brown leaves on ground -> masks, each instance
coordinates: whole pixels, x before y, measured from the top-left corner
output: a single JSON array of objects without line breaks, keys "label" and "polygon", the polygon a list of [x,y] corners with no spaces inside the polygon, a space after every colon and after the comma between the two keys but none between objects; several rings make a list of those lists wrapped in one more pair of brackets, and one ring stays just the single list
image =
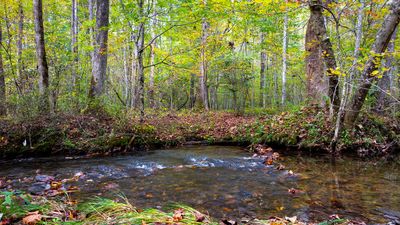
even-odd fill
[{"label": "brown leaves on ground", "polygon": [[173,220],[174,222],[178,222],[182,220],[184,217],[184,211],[181,207],[180,209],[175,210],[173,216]]},{"label": "brown leaves on ground", "polygon": [[38,213],[40,212],[38,211],[34,211],[36,212],[30,212],[22,219],[22,223],[26,225],[35,225],[42,220],[42,215]]}]

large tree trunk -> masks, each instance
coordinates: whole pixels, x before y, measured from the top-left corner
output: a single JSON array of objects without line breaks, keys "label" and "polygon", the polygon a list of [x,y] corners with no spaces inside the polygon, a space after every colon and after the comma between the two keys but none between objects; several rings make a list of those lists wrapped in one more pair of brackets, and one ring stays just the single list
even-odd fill
[{"label": "large tree trunk", "polygon": [[[203,18],[202,21],[202,27],[201,48],[201,54],[200,59],[201,57],[200,74],[200,96],[203,103],[203,106],[205,110],[209,110],[208,96],[207,77],[207,64],[206,49],[208,34],[208,24],[205,18]],[[208,3],[204,0],[203,1],[204,7]]]},{"label": "large tree trunk", "polygon": [[[5,116],[7,112],[6,107],[6,92],[5,79],[5,75],[3,67],[3,61],[1,51],[0,52],[0,116]],[[0,47],[2,44],[2,25],[0,22]]]},{"label": "large tree trunk", "polygon": [[369,59],[365,65],[363,70],[359,89],[357,91],[353,97],[348,108],[350,110],[346,112],[344,121],[346,128],[352,128],[357,118],[372,84],[376,81],[378,77],[376,73],[378,65],[382,58],[382,54],[386,49],[397,26],[400,20],[400,0],[393,0],[391,3],[391,7],[390,12],[385,18],[381,27],[376,36],[372,49],[373,54],[370,55]]},{"label": "large tree trunk", "polygon": [[375,108],[374,110],[379,114],[383,114],[385,110],[389,103],[390,98],[389,97],[391,93],[390,86],[391,88],[391,78],[394,70],[393,63],[394,58],[392,54],[394,53],[395,44],[396,36],[396,32],[394,32],[390,41],[387,48],[388,50],[386,51],[390,54],[389,55],[385,57],[385,61],[384,66],[388,70],[384,72],[383,77],[379,80],[378,85],[378,89],[376,93],[376,101]]},{"label": "large tree trunk", "polygon": [[107,68],[107,62],[108,40],[108,36],[109,14],[109,0],[97,0],[96,8],[96,33],[95,46],[93,58],[92,72],[91,85],[89,93],[89,98],[92,99],[96,98],[102,95],[104,91],[104,86],[106,78]]},{"label": "large tree trunk", "polygon": [[288,20],[288,15],[286,11],[284,18],[283,38],[283,42],[282,61],[282,89],[281,104],[284,105],[285,105],[286,101],[286,94],[287,96],[286,89],[286,82],[287,64],[287,44],[288,36],[287,38]]},{"label": "large tree trunk", "polygon": [[[339,107],[340,102],[339,95],[338,77],[332,73],[337,67],[333,49],[330,40],[327,36],[326,29],[324,21],[322,1],[320,0],[310,0],[309,6],[310,8],[310,18],[307,25],[306,38],[306,49],[307,55],[306,59],[307,81],[307,87],[308,97],[320,105],[324,105],[323,96],[328,95],[331,101],[331,107],[336,111]],[[328,80],[324,75],[324,68],[323,64],[324,62],[327,69]]]},{"label": "large tree trunk", "polygon": [[49,112],[50,108],[49,95],[49,79],[48,66],[46,56],[45,45],[44,34],[43,17],[42,0],[34,0],[33,8],[34,10],[35,37],[36,43],[36,51],[38,71],[40,76],[39,81],[39,86],[40,98],[39,107],[40,111],[44,113]]},{"label": "large tree trunk", "polygon": [[[266,92],[265,88],[266,80],[266,69],[267,57],[266,53],[264,49],[262,49],[260,55],[260,91],[259,106],[264,108],[266,104]],[[261,46],[263,46],[264,42],[264,33],[262,33],[261,36]]]},{"label": "large tree trunk", "polygon": [[315,103],[320,105],[324,105],[323,96],[327,94],[327,88],[328,84],[324,76],[324,71],[322,53],[319,40],[319,36],[322,32],[321,29],[323,29],[324,25],[322,10],[322,7],[313,5],[310,2],[310,17],[308,21],[305,39],[305,44],[306,56],[305,61],[306,65],[307,85],[307,95],[309,99]]}]

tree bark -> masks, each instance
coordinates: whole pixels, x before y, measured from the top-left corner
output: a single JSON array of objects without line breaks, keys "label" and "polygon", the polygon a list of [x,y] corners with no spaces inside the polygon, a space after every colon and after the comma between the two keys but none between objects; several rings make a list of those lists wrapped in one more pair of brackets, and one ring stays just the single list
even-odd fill
[{"label": "tree bark", "polygon": [[42,0],[34,0],[33,6],[34,12],[35,33],[36,47],[36,51],[38,71],[40,76],[39,81],[39,90],[40,94],[39,107],[40,111],[43,113],[49,112],[50,108],[49,93],[49,79],[48,66],[46,56],[45,45],[44,34],[43,17]]},{"label": "tree bark", "polygon": [[346,128],[352,128],[354,124],[358,117],[360,111],[364,103],[366,97],[373,83],[377,80],[377,75],[372,73],[377,70],[378,64],[382,58],[382,54],[386,49],[397,26],[400,20],[400,0],[392,0],[390,7],[390,12],[385,18],[382,25],[377,34],[373,45],[371,49],[373,53],[370,55],[368,60],[364,67],[361,78],[360,86],[350,102],[349,108],[350,110],[346,112],[345,116],[344,121]]},{"label": "tree bark", "polygon": [[96,5],[97,6],[96,13],[96,33],[95,44],[93,59],[92,72],[91,85],[89,93],[89,98],[92,99],[98,98],[100,96],[104,93],[104,87],[106,78],[107,68],[107,62],[108,40],[108,36],[109,14],[109,0],[97,0]]},{"label": "tree bark", "polygon": [[[307,71],[307,87],[308,97],[313,100],[318,104],[324,106],[323,96],[327,94],[331,101],[331,105],[335,111],[339,108],[340,101],[339,94],[338,77],[331,72],[337,68],[333,49],[330,40],[327,36],[326,29],[324,21],[322,1],[320,0],[310,0],[309,6],[310,8],[310,18],[307,25],[306,38],[306,49],[307,55],[306,59]],[[328,81],[324,75],[323,62],[324,62],[327,69]]]},{"label": "tree bark", "polygon": [[323,100],[323,96],[327,94],[327,83],[324,74],[323,62],[322,55],[322,51],[320,46],[319,37],[322,32],[324,25],[322,10],[322,7],[314,4],[313,0],[310,4],[310,17],[308,21],[307,26],[305,40],[305,49],[307,55],[305,59],[306,66],[307,84],[307,95],[309,99],[314,103],[320,105],[325,105]]},{"label": "tree bark", "polygon": [[[5,116],[7,112],[6,103],[6,92],[5,75],[3,65],[2,52],[0,48],[0,116]],[[2,25],[0,22],[0,47],[2,44]]]},{"label": "tree bark", "polygon": [[260,93],[259,106],[264,108],[266,104],[266,92],[265,88],[266,80],[266,66],[267,56],[265,50],[263,49],[264,39],[264,33],[262,33],[261,36],[261,43],[262,49],[260,53]]}]

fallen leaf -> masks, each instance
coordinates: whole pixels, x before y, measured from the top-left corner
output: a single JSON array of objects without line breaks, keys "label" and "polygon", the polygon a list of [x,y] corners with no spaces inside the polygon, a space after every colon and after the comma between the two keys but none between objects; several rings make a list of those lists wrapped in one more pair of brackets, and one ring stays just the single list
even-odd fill
[{"label": "fallen leaf", "polygon": [[182,220],[184,216],[184,210],[180,208],[180,209],[175,210],[173,216],[173,220],[174,222],[178,222]]},{"label": "fallen leaf", "polygon": [[38,223],[42,219],[42,215],[38,213],[40,212],[38,211],[34,211],[36,212],[31,212],[26,216],[22,219],[23,224],[28,225],[34,225]]}]

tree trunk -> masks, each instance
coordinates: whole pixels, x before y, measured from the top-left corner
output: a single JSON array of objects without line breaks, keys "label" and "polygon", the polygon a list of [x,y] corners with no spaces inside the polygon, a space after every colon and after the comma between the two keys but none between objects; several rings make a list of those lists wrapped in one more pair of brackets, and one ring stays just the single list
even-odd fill
[{"label": "tree trunk", "polygon": [[288,15],[286,11],[284,18],[283,38],[283,42],[282,61],[282,89],[281,104],[284,105],[285,105],[286,101],[286,82],[287,64],[287,44],[288,36],[287,38],[288,20]]},{"label": "tree trunk", "polygon": [[324,71],[322,55],[322,51],[320,45],[319,37],[322,32],[323,26],[324,28],[324,23],[322,11],[322,7],[314,5],[314,1],[311,0],[310,7],[310,17],[308,21],[305,39],[305,49],[307,55],[305,59],[306,66],[307,84],[307,95],[309,99],[314,103],[320,105],[325,105],[323,98],[327,93],[327,84],[326,80],[324,76]]},{"label": "tree trunk", "polygon": [[[208,34],[208,24],[205,17],[202,20],[202,27],[201,48],[201,54],[200,59],[201,57],[200,74],[200,93],[201,99],[203,103],[203,106],[205,110],[209,110],[208,98],[207,77],[207,66],[206,49]],[[203,4],[205,7],[207,3],[206,0],[203,0]]]},{"label": "tree trunk", "polygon": [[75,94],[79,93],[78,92],[77,87],[77,83],[78,77],[77,79],[78,59],[78,47],[77,43],[78,29],[78,5],[77,0],[72,0],[71,17],[71,49],[73,60],[71,70],[72,76],[72,80],[73,92],[77,92]]},{"label": "tree trunk", "polygon": [[266,75],[266,64],[267,56],[265,50],[263,49],[264,41],[264,33],[261,33],[261,43],[262,49],[260,55],[260,91],[259,106],[264,108],[266,104],[265,105],[266,98],[265,94],[266,90],[265,91]]},{"label": "tree trunk", "polygon": [[196,98],[195,95],[195,84],[196,74],[192,73],[190,79],[190,83],[189,100],[189,108],[192,109],[195,105]]},{"label": "tree trunk", "polygon": [[143,20],[144,18],[144,0],[139,0],[139,5],[138,3],[139,11],[139,21],[141,21],[138,26],[137,31],[136,43],[137,59],[137,65],[138,85],[138,89],[140,117],[141,122],[143,122],[144,118],[145,101],[144,100],[144,64],[143,66],[144,45],[145,25]]},{"label": "tree trunk", "polygon": [[388,105],[389,101],[389,97],[391,93],[390,89],[391,83],[391,79],[393,72],[394,68],[393,67],[393,62],[394,58],[392,54],[394,53],[395,44],[396,36],[396,32],[394,32],[389,43],[387,49],[387,53],[388,51],[389,55],[385,57],[385,61],[384,66],[388,70],[384,72],[383,76],[378,82],[378,89],[376,95],[376,101],[375,108],[374,110],[379,114],[383,114],[385,109]]},{"label": "tree trunk", "polygon": [[345,126],[348,128],[352,128],[357,118],[372,84],[376,81],[378,76],[376,74],[378,62],[380,62],[382,58],[382,54],[386,49],[397,26],[400,20],[400,0],[393,0],[391,3],[391,7],[390,12],[385,18],[382,25],[377,34],[373,45],[372,50],[373,54],[371,54],[367,62],[364,67],[362,74],[360,86],[359,88],[353,97],[348,108],[351,109],[346,112],[344,120]]},{"label": "tree trunk", "polygon": [[34,0],[33,8],[34,10],[35,37],[36,43],[36,51],[38,71],[40,76],[39,81],[39,87],[40,97],[39,108],[42,113],[49,112],[50,108],[49,95],[49,79],[48,66],[46,56],[45,45],[44,34],[43,17],[42,0]]},{"label": "tree trunk", "polygon": [[[6,105],[6,92],[5,79],[5,75],[3,66],[2,51],[0,51],[0,117],[3,116],[5,116],[7,112]],[[0,46],[2,46],[2,25],[0,22]]]},{"label": "tree trunk", "polygon": [[18,77],[19,81],[22,91],[24,91],[26,86],[27,80],[24,76],[24,64],[22,58],[22,52],[23,44],[22,46],[23,40],[23,34],[24,16],[23,9],[22,0],[19,0],[18,11],[19,16],[18,27],[17,49],[17,55]]},{"label": "tree trunk", "polygon": [[97,6],[96,13],[96,31],[95,46],[93,58],[92,72],[91,85],[89,93],[89,98],[94,99],[100,96],[104,93],[104,86],[106,78],[107,68],[108,35],[109,15],[109,0],[97,0],[96,5]]},{"label": "tree trunk", "polygon": [[356,34],[355,47],[353,55],[354,58],[353,63],[349,71],[349,76],[344,78],[344,82],[343,87],[341,91],[341,96],[340,105],[336,119],[334,135],[331,144],[331,150],[337,153],[337,143],[339,139],[339,136],[343,126],[342,125],[344,117],[345,109],[348,100],[351,93],[351,87],[350,82],[352,82],[356,70],[356,66],[358,62],[358,58],[360,51],[362,35],[362,30],[363,12],[365,5],[364,0],[361,0],[361,5],[358,10],[358,13],[356,27]]},{"label": "tree trunk", "polygon": [[157,24],[157,12],[156,8],[157,4],[157,0],[153,0],[153,11],[154,11],[152,19],[151,34],[151,40],[153,40],[152,44],[150,46],[150,65],[149,86],[148,96],[149,98],[149,104],[151,108],[155,107],[154,83],[155,69],[154,62],[155,64],[155,57],[156,39],[155,41],[156,36],[155,32]]}]

